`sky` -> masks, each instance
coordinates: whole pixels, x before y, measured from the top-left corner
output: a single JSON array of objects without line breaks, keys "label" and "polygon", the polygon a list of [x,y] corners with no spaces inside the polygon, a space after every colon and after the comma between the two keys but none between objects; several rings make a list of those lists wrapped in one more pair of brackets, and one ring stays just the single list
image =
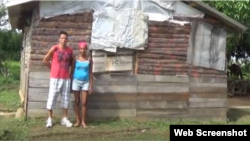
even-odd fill
[{"label": "sky", "polygon": [[[11,28],[11,26],[8,22],[6,26],[2,26],[2,28],[0,25],[0,29],[5,29],[10,30]],[[13,0],[0,0],[1,4],[2,2],[7,3],[11,1],[15,1]],[[8,15],[7,14],[5,18],[8,19]]]}]

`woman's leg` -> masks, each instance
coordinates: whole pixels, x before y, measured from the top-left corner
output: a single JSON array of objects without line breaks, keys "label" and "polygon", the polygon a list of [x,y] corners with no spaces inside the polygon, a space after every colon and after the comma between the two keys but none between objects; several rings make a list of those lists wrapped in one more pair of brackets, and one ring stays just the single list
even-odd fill
[{"label": "woman's leg", "polygon": [[74,107],[76,119],[76,123],[73,125],[77,127],[80,126],[80,122],[81,124],[80,120],[80,116],[79,111],[80,113],[80,106],[79,108],[80,104],[80,91],[74,91],[75,103]]},{"label": "woman's leg", "polygon": [[81,98],[82,102],[82,124],[85,129],[87,126],[85,120],[86,116],[87,104],[87,99],[88,95],[87,91],[82,91],[82,96],[81,94],[82,100]]}]

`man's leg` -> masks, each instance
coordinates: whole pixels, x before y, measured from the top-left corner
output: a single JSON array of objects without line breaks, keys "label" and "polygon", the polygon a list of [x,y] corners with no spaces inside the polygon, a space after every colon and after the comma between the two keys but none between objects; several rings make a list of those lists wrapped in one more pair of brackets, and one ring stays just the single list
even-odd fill
[{"label": "man's leg", "polygon": [[52,127],[52,120],[53,108],[55,104],[59,93],[58,86],[58,79],[52,79],[54,78],[50,79],[49,95],[48,96],[47,104],[46,108],[48,109],[48,118],[46,122],[46,126],[47,128]]},{"label": "man's leg", "polygon": [[67,127],[72,127],[73,124],[69,121],[67,117],[68,115],[68,109],[70,102],[70,79],[65,79],[61,81],[65,81],[63,83],[61,99],[61,106],[63,109],[63,117],[61,121],[61,124],[66,126]]}]

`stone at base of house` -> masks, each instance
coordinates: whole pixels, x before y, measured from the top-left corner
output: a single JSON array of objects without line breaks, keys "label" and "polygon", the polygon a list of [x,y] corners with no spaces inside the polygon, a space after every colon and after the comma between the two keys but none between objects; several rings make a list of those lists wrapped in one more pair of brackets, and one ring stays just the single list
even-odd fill
[{"label": "stone at base of house", "polygon": [[18,108],[15,116],[16,119],[22,118],[24,114],[24,109],[22,108]]},{"label": "stone at base of house", "polygon": [[20,88],[19,93],[20,101],[21,105],[24,105],[24,95],[21,90]]}]

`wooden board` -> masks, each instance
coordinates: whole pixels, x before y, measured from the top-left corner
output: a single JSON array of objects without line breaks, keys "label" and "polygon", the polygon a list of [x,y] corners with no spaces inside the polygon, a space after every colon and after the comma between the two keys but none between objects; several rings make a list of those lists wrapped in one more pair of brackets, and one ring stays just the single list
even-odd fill
[{"label": "wooden board", "polygon": [[93,92],[96,93],[100,94],[111,93],[115,93],[113,94],[117,93],[117,94],[121,93],[136,94],[137,92],[137,86],[135,85],[127,85],[121,86],[123,85],[111,86],[95,86],[94,84],[93,88]]},{"label": "wooden board", "polygon": [[189,105],[190,108],[218,108],[223,107],[221,108],[229,106],[228,105],[227,99],[223,99],[220,101],[215,101],[201,102],[190,102]]},{"label": "wooden board", "polygon": [[171,83],[167,82],[165,83],[149,82],[138,82],[137,92],[140,93],[166,93],[164,94],[173,93],[188,93],[189,91],[189,83]]},{"label": "wooden board", "polygon": [[163,93],[138,93],[137,96],[136,102],[137,100],[137,102],[150,101],[155,101],[153,102],[162,101],[167,101],[165,102],[170,101],[189,101],[189,94],[187,93],[177,93],[179,94],[171,93],[167,94]]},{"label": "wooden board", "polygon": [[190,77],[190,82],[193,83],[225,83],[223,84],[227,83],[227,79],[225,78],[214,78],[208,77],[198,78]]},{"label": "wooden board", "polygon": [[124,82],[126,82],[130,84],[131,85],[137,85],[137,82],[136,75],[126,75],[128,74],[120,75],[104,74],[94,74],[94,81],[95,85],[104,86],[107,84],[108,85],[110,85],[110,83],[116,83],[117,85],[120,84],[124,85]]},{"label": "wooden board", "polygon": [[50,69],[48,67],[44,66],[38,66],[30,65],[29,68],[29,72],[42,72],[40,71],[46,72],[50,72]]},{"label": "wooden board", "polygon": [[[88,102],[87,105],[88,109],[131,109],[136,108],[136,103],[134,102],[120,102],[116,101],[118,102]],[[28,109],[46,109],[46,103],[48,102],[43,101],[45,102],[28,102]],[[75,101],[71,101],[69,107],[70,110],[74,110]],[[54,108],[54,109],[58,109],[62,108],[60,106],[60,102],[61,101],[57,102]]]},{"label": "wooden board", "polygon": [[190,93],[227,93],[227,88],[221,87],[190,87]]},{"label": "wooden board", "polygon": [[93,109],[132,109],[136,108],[136,102],[121,102],[115,101],[117,102],[88,102],[88,108]]},{"label": "wooden board", "polygon": [[189,108],[189,115],[192,116],[206,116],[204,115],[209,116],[220,116],[218,117],[225,116],[227,113],[227,108],[223,108],[225,107],[221,108]]},{"label": "wooden board", "polygon": [[39,80],[43,79],[41,80],[45,79],[48,80],[50,77],[50,72],[30,72],[29,74],[29,78],[32,79],[41,79]]},{"label": "wooden board", "polygon": [[94,51],[92,52],[93,66],[93,72],[105,72],[107,67],[107,62],[106,64],[107,60],[107,57],[105,52],[100,52]]},{"label": "wooden board", "polygon": [[188,109],[163,109],[165,110],[153,109],[147,110],[141,109],[137,109],[137,110],[136,116],[139,117],[154,117],[158,118],[163,117],[167,117],[173,115],[187,115],[188,113]]},{"label": "wooden board", "polygon": [[[36,102],[47,101],[48,97],[48,93],[49,90],[45,88],[29,88],[28,97],[28,101],[31,102]],[[74,95],[72,94],[70,94],[70,101],[74,101]],[[61,97],[59,94],[57,101],[57,102],[61,101]],[[39,90],[43,91],[44,92],[39,92]],[[47,92],[45,92],[46,90]]]},{"label": "wooden board", "polygon": [[194,102],[192,103],[199,102],[205,102],[203,103],[210,102],[222,102],[228,99],[226,98],[189,98],[189,102],[191,103]]},{"label": "wooden board", "polygon": [[[135,117],[136,115],[136,109],[88,109],[87,112],[87,118],[100,118],[117,117]],[[28,117],[47,117],[47,112],[49,112],[45,109],[28,109]],[[62,116],[62,110],[60,109],[57,109],[53,110],[53,117],[57,117],[61,118]],[[74,110],[68,110],[68,117],[75,118],[75,115]]]},{"label": "wooden board", "polygon": [[139,93],[166,93],[164,94],[171,93],[187,93],[189,92],[189,88],[188,86],[184,87],[186,86],[173,86],[169,87],[165,86],[161,87],[147,86],[138,86],[137,91]]},{"label": "wooden board", "polygon": [[[96,84],[105,84],[105,82],[113,82],[117,83],[122,81],[131,82],[129,83],[137,84],[137,78],[136,80],[137,76],[135,75],[118,75],[102,74],[94,74],[94,81],[96,81]],[[30,80],[49,80],[50,76],[50,72],[30,72],[29,76]]]},{"label": "wooden board", "polygon": [[128,71],[133,69],[133,62],[134,64],[133,56],[134,58],[133,54],[126,54],[122,55],[116,55],[108,56],[107,61],[108,68],[106,69],[109,71]]},{"label": "wooden board", "polygon": [[156,101],[158,102],[152,101],[144,101],[142,102],[136,102],[136,105],[137,109],[174,109],[179,108],[183,109],[188,108],[188,101],[171,101],[173,102],[166,101],[168,102],[164,101]]},{"label": "wooden board", "polygon": [[[46,109],[46,106],[47,102],[43,101],[45,102],[30,102],[29,100],[28,105],[28,109],[31,109],[29,110],[34,109]],[[61,109],[60,104],[61,104],[60,101],[58,101],[55,106],[54,109]],[[69,110],[74,110],[74,102],[70,102],[69,106]]]},{"label": "wooden board", "polygon": [[[94,80],[93,91],[95,93],[133,93],[133,94],[137,93],[137,87],[136,82],[134,77],[122,76],[106,76],[106,78],[104,74],[104,77],[99,77],[100,79],[103,78],[103,81],[95,78],[94,76]],[[40,79],[41,77],[39,76],[44,74],[40,73],[32,73],[30,74],[31,78],[29,80],[29,88],[49,88],[49,79]],[[105,85],[105,82],[112,82],[112,85]],[[45,75],[43,76],[48,76],[48,75],[44,73]],[[126,80],[128,80],[127,84],[126,81]],[[115,79],[116,81],[116,82],[114,81]],[[96,80],[96,84],[95,82]],[[34,75],[35,74],[37,75]],[[121,81],[122,80],[124,81]],[[127,85],[124,85],[125,84]]]},{"label": "wooden board", "polygon": [[227,98],[227,93],[190,93],[190,98]]},{"label": "wooden board", "polygon": [[127,93],[119,94],[112,94],[106,93],[108,94],[92,94],[88,97],[88,101],[91,102],[96,102],[94,103],[103,102],[136,102],[137,96],[136,98],[136,94],[125,94]]},{"label": "wooden board", "polygon": [[89,118],[94,117],[135,117],[136,115],[136,109],[88,109],[88,116]]},{"label": "wooden board", "polygon": [[137,81],[142,82],[177,82],[175,83],[180,82],[189,82],[189,77],[187,76],[175,76],[159,75],[143,75],[139,74],[141,75],[137,75]]},{"label": "wooden board", "polygon": [[138,116],[137,115],[136,120],[140,122],[150,121],[148,120],[152,121],[156,120],[154,121],[164,120],[168,122],[177,122],[181,120],[184,121],[182,120],[191,121],[205,121],[210,122],[211,120],[218,121],[222,121],[226,122],[227,121],[227,117],[225,115],[223,116],[214,115],[208,116],[207,115],[203,116],[204,115],[199,116],[183,115],[173,115],[159,116],[150,115],[146,116]]},{"label": "wooden board", "polygon": [[[48,110],[46,109],[27,109],[27,117],[42,117],[47,118],[48,116]],[[56,109],[54,110],[53,111],[53,117],[62,118],[63,114],[63,110],[61,109]],[[75,118],[75,114],[74,110],[68,110],[68,117],[71,118]]]},{"label": "wooden board", "polygon": [[[101,101],[106,102],[112,102],[119,101],[123,102],[136,101],[136,93],[124,93],[118,92],[120,93],[94,93],[89,96],[88,100],[90,101],[101,102]],[[33,102],[38,101],[47,101],[49,89],[47,88],[30,88],[28,89],[29,95],[28,94],[29,101]],[[74,101],[74,95],[72,94],[70,94],[71,98],[70,96],[71,101]],[[62,97],[58,96],[58,100],[56,101],[60,101]]]}]

